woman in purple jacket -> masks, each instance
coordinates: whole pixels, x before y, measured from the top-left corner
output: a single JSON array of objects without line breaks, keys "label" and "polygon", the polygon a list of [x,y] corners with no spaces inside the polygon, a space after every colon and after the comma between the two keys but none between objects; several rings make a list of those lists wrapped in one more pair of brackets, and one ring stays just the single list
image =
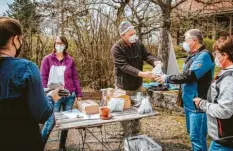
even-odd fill
[{"label": "woman in purple jacket", "polygon": [[[73,58],[67,53],[68,43],[67,39],[63,36],[60,36],[56,38],[54,45],[54,52],[46,56],[45,57],[42,61],[41,68],[41,74],[43,86],[45,88],[47,88],[50,71],[51,68],[54,67],[61,66],[65,66],[64,77],[64,88],[69,90],[70,91],[70,95],[69,96],[63,97],[54,104],[54,112],[59,112],[62,107],[63,112],[64,111],[71,110],[74,103],[74,101],[78,101],[81,100],[82,93],[81,90],[75,65]],[[54,115],[52,115],[45,124],[43,129],[42,131],[42,135],[45,142],[46,143],[50,133],[52,130],[55,124],[55,119]],[[61,131],[61,135],[59,147],[60,150],[66,150],[65,147],[66,140],[68,132],[68,130]]]}]

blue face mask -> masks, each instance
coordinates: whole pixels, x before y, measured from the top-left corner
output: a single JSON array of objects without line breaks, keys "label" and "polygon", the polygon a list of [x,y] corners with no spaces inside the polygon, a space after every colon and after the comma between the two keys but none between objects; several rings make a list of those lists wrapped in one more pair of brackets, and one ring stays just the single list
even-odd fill
[{"label": "blue face mask", "polygon": [[183,42],[183,48],[188,54],[190,52],[190,48],[188,43],[187,42]]}]

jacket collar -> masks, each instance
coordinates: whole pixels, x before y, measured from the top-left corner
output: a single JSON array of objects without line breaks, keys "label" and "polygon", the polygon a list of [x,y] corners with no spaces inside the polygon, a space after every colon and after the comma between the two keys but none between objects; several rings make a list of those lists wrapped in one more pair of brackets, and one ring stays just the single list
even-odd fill
[{"label": "jacket collar", "polygon": [[[53,53],[51,55],[53,59],[58,60],[56,56],[55,51],[53,51]],[[64,57],[63,60],[67,60],[68,53],[66,53],[68,52],[64,53]]]},{"label": "jacket collar", "polygon": [[233,65],[231,65],[226,68],[221,70],[217,76],[221,76],[223,74],[228,71],[233,71]]},{"label": "jacket collar", "polygon": [[203,50],[205,49],[205,46],[203,44],[198,50],[193,53],[190,53],[186,59],[185,62],[186,63],[193,57],[198,54]]}]

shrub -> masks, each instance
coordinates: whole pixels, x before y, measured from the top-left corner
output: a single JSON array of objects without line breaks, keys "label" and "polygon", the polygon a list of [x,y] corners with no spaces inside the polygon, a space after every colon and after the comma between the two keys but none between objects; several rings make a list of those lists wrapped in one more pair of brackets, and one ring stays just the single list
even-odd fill
[{"label": "shrub", "polygon": [[203,43],[207,50],[210,50],[208,51],[213,52],[213,45],[215,42],[216,41],[208,38],[204,38]]},{"label": "shrub", "polygon": [[182,58],[186,58],[187,57],[187,53],[183,50],[181,46],[180,47],[179,45],[174,48],[174,49],[176,56],[177,59]]}]

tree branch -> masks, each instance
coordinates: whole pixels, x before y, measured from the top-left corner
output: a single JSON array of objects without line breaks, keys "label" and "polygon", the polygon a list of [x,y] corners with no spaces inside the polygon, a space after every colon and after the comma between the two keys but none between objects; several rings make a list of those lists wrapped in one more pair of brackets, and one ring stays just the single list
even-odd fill
[{"label": "tree branch", "polygon": [[181,4],[187,1],[188,0],[181,0],[175,4],[172,6],[171,5],[171,10],[177,7]]}]

